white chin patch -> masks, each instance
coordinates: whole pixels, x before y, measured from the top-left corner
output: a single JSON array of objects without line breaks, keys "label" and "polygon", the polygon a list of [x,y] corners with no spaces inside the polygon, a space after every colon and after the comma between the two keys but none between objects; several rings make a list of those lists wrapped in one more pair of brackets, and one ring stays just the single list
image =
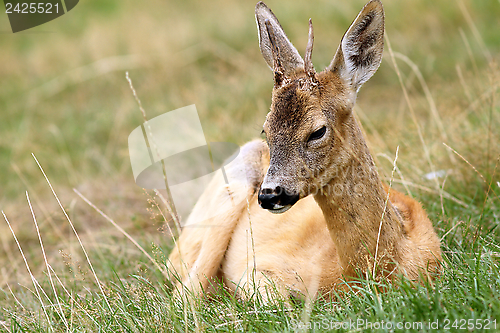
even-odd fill
[{"label": "white chin patch", "polygon": [[291,205],[282,206],[280,205],[275,205],[275,209],[268,209],[269,212],[276,214],[280,214],[285,212],[291,208],[293,206]]}]

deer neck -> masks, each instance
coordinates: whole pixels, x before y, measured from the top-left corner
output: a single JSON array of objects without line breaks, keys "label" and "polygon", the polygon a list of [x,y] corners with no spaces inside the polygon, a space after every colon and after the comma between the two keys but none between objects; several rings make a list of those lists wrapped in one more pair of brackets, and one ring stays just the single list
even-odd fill
[{"label": "deer neck", "polygon": [[329,230],[336,247],[344,273],[351,276],[355,275],[355,268],[364,271],[374,269],[373,260],[377,253],[377,266],[385,271],[392,271],[400,257],[400,245],[403,235],[402,222],[390,202],[380,180],[373,161],[356,121],[352,119],[352,124],[346,128],[354,129],[351,135],[344,135],[343,145],[349,147],[347,163],[334,172],[334,176],[329,183],[325,186],[315,195],[315,199],[322,210]]}]

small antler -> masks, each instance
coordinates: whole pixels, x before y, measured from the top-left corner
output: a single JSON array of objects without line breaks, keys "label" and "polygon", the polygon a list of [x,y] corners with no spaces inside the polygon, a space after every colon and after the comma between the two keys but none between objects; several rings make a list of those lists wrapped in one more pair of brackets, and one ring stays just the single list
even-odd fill
[{"label": "small antler", "polygon": [[314,36],[313,30],[312,19],[309,19],[309,28],[308,41],[305,53],[304,62],[305,62],[304,67],[306,73],[309,77],[314,78],[316,73],[313,66],[311,59],[312,51],[313,50]]},{"label": "small antler", "polygon": [[266,28],[269,38],[271,45],[271,50],[273,57],[273,66],[275,86],[280,86],[284,79],[284,72],[283,67],[280,60],[280,51],[275,38],[274,32],[270,22],[267,18],[265,21]]}]

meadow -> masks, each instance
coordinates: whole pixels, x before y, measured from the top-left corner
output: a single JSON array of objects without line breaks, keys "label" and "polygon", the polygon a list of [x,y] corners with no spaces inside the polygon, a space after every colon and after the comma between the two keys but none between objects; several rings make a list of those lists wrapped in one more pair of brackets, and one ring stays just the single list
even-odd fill
[{"label": "meadow", "polygon": [[[255,1],[152,1],[85,0],[63,17],[24,32],[12,34],[6,14],[0,20],[0,297],[0,331],[19,332],[324,331],[335,328],[345,331],[435,331],[452,331],[477,330],[500,331],[500,87],[500,0],[383,1],[386,13],[386,39],[383,63],[373,78],[360,89],[355,110],[384,181],[423,203],[443,244],[443,272],[432,283],[417,285],[405,280],[393,285],[362,278],[358,289],[338,295],[335,302],[316,298],[289,306],[280,300],[267,305],[257,300],[244,302],[224,293],[209,301],[202,298],[181,301],[172,296],[172,287],[161,272],[173,243],[173,222],[163,201],[154,191],[142,189],[134,183],[128,152],[128,134],[145,121],[125,76],[127,71],[148,119],[190,104],[196,104],[207,141],[226,141],[240,145],[259,136],[270,104],[273,77],[259,51],[254,15]],[[364,5],[364,1],[317,0],[295,2],[271,0],[265,2],[273,9],[292,42],[303,55],[307,40],[307,19],[312,18],[315,29],[313,59],[317,72],[328,65],[349,23]],[[390,177],[397,150],[397,171]]]}]

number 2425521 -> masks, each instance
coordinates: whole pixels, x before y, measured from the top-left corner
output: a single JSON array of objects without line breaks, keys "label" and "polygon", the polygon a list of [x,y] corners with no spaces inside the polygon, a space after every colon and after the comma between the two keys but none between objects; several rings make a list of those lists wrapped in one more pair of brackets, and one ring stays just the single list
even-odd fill
[{"label": "number 2425521", "polygon": [[444,319],[444,329],[450,329],[450,327],[459,330],[463,330],[467,329],[472,330],[477,329],[481,329],[485,330],[494,329],[496,330],[497,326],[497,321],[488,319],[475,319],[477,320],[471,319],[468,320],[464,319],[457,319],[453,321],[448,319]]},{"label": "number 2425521", "polygon": [[59,13],[59,4],[45,3],[18,3],[14,6],[10,3],[6,3],[6,13],[9,14],[15,13],[24,14],[29,14],[27,13],[35,14],[33,13],[46,14]]}]

